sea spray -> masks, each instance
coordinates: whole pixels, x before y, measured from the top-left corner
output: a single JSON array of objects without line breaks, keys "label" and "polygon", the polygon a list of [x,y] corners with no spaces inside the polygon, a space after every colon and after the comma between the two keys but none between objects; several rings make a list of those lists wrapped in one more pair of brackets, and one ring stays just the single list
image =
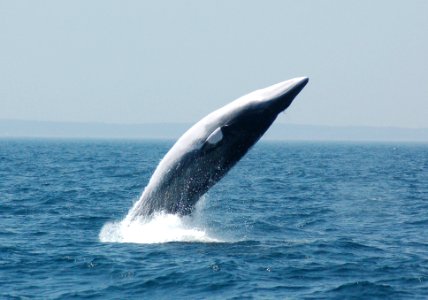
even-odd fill
[{"label": "sea spray", "polygon": [[203,198],[196,208],[193,216],[182,216],[160,212],[156,213],[149,217],[145,217],[141,216],[136,218],[130,218],[128,214],[122,221],[114,222],[109,222],[104,225],[100,231],[99,238],[101,242],[134,243],[148,244],[172,242],[222,242],[222,240],[212,236],[204,226],[201,214],[203,209],[203,205],[206,201]]}]

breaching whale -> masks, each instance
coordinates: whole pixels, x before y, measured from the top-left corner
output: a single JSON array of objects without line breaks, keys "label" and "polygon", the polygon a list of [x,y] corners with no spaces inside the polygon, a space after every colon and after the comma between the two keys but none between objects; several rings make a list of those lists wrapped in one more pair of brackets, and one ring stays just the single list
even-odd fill
[{"label": "breaching whale", "polygon": [[161,161],[154,172],[139,201],[135,203],[128,216],[132,219],[138,216],[148,216],[156,212],[162,212],[184,215],[190,214],[196,202],[232,168],[262,136],[275,120],[278,114],[286,109],[308,82],[308,77],[300,77],[278,83],[263,89],[257,90],[242,97],[209,114],[193,126],[181,136]]}]

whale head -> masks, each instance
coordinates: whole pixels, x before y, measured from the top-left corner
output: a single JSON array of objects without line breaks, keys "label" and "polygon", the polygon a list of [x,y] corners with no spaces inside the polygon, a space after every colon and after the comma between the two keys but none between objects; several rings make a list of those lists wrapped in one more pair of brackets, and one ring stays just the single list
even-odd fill
[{"label": "whale head", "polygon": [[265,88],[257,90],[241,97],[227,105],[210,114],[189,130],[189,135],[199,138],[194,142],[204,145],[216,145],[225,139],[228,140],[228,146],[243,150],[244,152],[256,142],[266,131],[280,113],[289,107],[292,102],[308,82],[308,77],[301,77],[281,82]]},{"label": "whale head", "polygon": [[277,114],[285,110],[291,104],[294,99],[307,84],[309,79],[306,77],[300,77],[281,82],[273,85],[253,92],[243,97],[248,99],[249,103],[251,103],[251,97],[255,103],[253,105],[257,108],[258,105],[264,106],[266,108]]}]

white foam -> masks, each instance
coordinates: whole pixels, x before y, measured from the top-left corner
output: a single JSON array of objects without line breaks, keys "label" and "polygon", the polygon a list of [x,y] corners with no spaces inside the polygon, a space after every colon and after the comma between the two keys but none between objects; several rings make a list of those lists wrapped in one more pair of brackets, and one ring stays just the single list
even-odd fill
[{"label": "white foam", "polygon": [[100,231],[99,238],[101,242],[132,243],[151,244],[155,243],[178,242],[222,242],[222,241],[209,235],[205,229],[195,224],[193,219],[189,217],[181,217],[177,215],[161,213],[157,213],[151,219],[143,218],[137,218],[131,221],[126,218],[123,221],[106,223]]}]

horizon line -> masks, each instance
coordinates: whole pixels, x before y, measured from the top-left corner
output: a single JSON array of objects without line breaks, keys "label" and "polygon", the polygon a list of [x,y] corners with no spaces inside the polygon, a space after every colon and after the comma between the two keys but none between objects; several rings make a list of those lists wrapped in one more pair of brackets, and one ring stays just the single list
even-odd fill
[{"label": "horizon line", "polygon": [[[78,139],[85,138],[92,139],[96,138],[111,139],[141,139],[176,140],[190,128],[192,123],[167,122],[151,123],[136,123],[132,124],[114,123],[88,122],[48,121],[43,121],[0,119],[0,138],[69,138]],[[428,142],[428,128],[379,127],[373,126],[338,126],[283,123],[275,122],[261,139],[268,140],[299,141],[378,141],[383,142],[387,141]]]}]

